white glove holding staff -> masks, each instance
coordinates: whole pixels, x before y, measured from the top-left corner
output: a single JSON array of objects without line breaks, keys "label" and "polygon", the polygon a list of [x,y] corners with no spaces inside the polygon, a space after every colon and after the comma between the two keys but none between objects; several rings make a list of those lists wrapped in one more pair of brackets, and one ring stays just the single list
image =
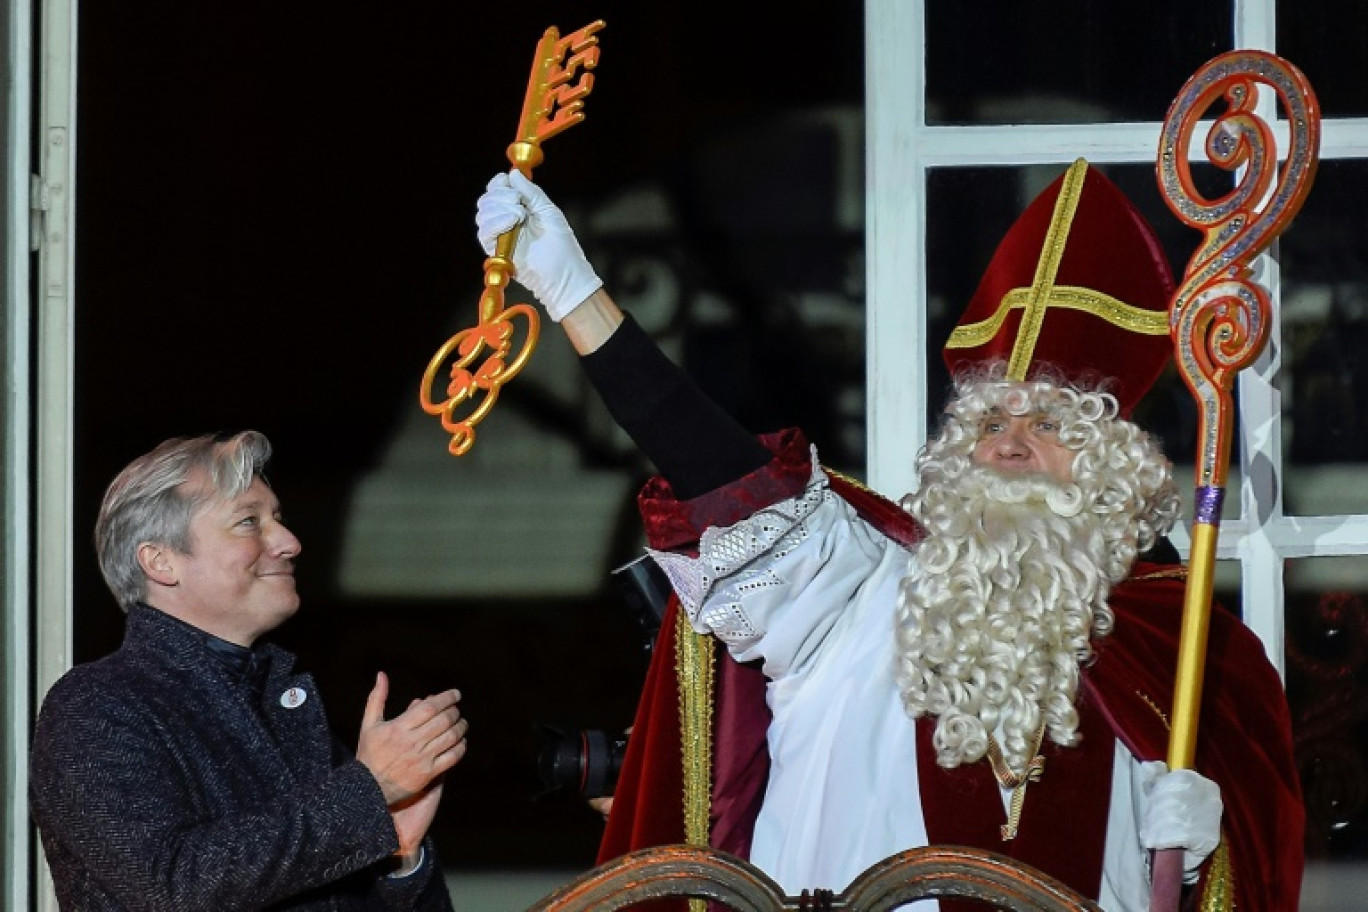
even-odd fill
[{"label": "white glove holding staff", "polygon": [[477,203],[476,221],[478,238],[487,255],[493,255],[498,236],[522,224],[512,256],[516,280],[531,292],[544,307],[553,321],[559,322],[603,285],[586,258],[563,213],[537,185],[516,170],[494,176]]},{"label": "white glove holding staff", "polygon": [[1141,764],[1141,787],[1147,801],[1141,815],[1139,837],[1142,845],[1150,850],[1180,848],[1184,850],[1185,882],[1195,882],[1202,864],[1218,845],[1220,838],[1220,825],[1223,809],[1219,785],[1191,770],[1168,771],[1167,765],[1160,760]]}]

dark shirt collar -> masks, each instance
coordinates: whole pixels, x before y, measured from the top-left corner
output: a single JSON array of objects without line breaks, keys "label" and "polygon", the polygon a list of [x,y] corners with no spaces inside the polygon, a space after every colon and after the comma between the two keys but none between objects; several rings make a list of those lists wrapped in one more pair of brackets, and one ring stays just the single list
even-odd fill
[{"label": "dark shirt collar", "polygon": [[212,634],[152,606],[148,605],[174,624],[195,636],[215,658],[235,681],[243,681],[259,691],[263,685],[267,670],[266,658],[253,649],[236,644]]}]

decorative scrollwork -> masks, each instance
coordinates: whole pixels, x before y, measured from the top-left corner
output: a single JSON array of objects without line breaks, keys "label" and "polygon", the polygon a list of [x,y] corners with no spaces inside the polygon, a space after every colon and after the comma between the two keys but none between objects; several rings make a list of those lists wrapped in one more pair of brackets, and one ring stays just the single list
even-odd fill
[{"label": "decorative scrollwork", "polygon": [[[1171,210],[1186,224],[1203,232],[1204,239],[1190,260],[1169,316],[1178,367],[1200,407],[1197,487],[1223,487],[1229,460],[1231,390],[1236,373],[1253,362],[1266,342],[1272,311],[1265,291],[1250,279],[1250,263],[1284,230],[1301,207],[1312,184],[1318,160],[1320,125],[1318,104],[1308,81],[1296,67],[1271,53],[1245,49],[1217,56],[1191,76],[1170,107],[1161,136],[1158,163],[1159,186]],[[1209,161],[1239,176],[1235,188],[1217,200],[1207,200],[1194,186],[1186,151],[1204,113],[1221,98],[1229,108],[1211,124],[1203,146]],[[1273,88],[1285,114],[1290,141],[1280,173],[1274,131],[1256,110],[1259,84]]]},{"label": "decorative scrollwork", "polygon": [[839,895],[823,890],[786,897],[776,883],[749,862],[709,847],[666,846],[635,852],[603,864],[531,906],[528,912],[607,912],[669,897],[707,899],[741,912],[797,912],[819,908],[836,912],[888,912],[920,898],[951,897],[974,899],[1011,912],[1097,912],[1101,907],[1032,867],[988,851],[959,847],[925,847],[908,850],[872,865]]},{"label": "decorative scrollwork", "polygon": [[[473,444],[476,436],[474,425],[484,418],[497,399],[501,386],[521,371],[532,353],[539,328],[539,316],[535,308],[525,303],[500,309],[489,319],[453,335],[433,356],[424,374],[419,402],[426,413],[440,417],[442,426],[451,436],[447,447],[452,455],[464,455]],[[430,394],[437,382],[437,372],[453,353],[456,357],[450,369],[445,399],[434,401]],[[517,355],[509,360],[516,328],[512,317],[522,317],[528,322],[523,344]],[[459,414],[468,403],[476,404],[463,418]],[[486,351],[488,356],[472,371],[471,366]]]}]

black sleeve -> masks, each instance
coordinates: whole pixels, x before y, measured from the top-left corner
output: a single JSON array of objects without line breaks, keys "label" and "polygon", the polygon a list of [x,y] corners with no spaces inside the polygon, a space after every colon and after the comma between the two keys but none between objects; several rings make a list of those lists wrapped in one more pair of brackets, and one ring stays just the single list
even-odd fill
[{"label": "black sleeve", "polygon": [[678,498],[688,500],[742,477],[770,462],[770,454],[752,435],[702,392],[687,374],[665,356],[629,314],[601,348],[581,358],[587,375],[615,419],[669,482]]}]

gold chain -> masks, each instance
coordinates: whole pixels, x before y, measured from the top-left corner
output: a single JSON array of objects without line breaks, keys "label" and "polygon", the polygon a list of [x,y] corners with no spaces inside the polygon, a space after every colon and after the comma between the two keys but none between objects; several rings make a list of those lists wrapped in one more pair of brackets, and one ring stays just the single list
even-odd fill
[{"label": "gold chain", "polygon": [[1026,768],[1020,775],[1010,769],[994,736],[989,733],[987,754],[996,779],[1003,789],[1012,789],[1007,822],[999,828],[1003,841],[1011,841],[1017,834],[1027,785],[1032,781],[1038,781],[1043,775],[1045,759],[1040,753],[1045,729],[1045,723],[1043,719],[1034,736],[1033,756]]}]

